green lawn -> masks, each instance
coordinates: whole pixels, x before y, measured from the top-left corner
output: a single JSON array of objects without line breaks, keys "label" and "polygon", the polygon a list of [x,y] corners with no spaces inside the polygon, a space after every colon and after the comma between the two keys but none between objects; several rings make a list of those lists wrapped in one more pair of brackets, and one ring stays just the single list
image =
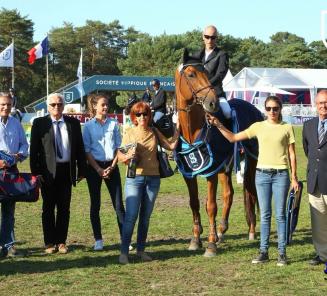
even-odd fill
[{"label": "green lawn", "polygon": [[[186,188],[180,175],[178,174],[171,178],[163,180],[160,192],[152,218],[148,237],[149,245],[147,249],[156,260],[150,263],[141,263],[136,257],[134,252],[131,253],[131,264],[124,266],[118,265],[119,245],[118,230],[114,213],[107,192],[103,189],[103,200],[101,212],[103,232],[106,247],[103,252],[92,252],[93,239],[89,217],[89,198],[85,180],[74,189],[71,208],[71,219],[68,242],[71,252],[66,255],[44,255],[41,221],[41,201],[32,204],[18,203],[16,211],[16,234],[18,248],[27,253],[26,257],[15,259],[0,260],[0,295],[88,295],[324,295],[327,291],[327,281],[323,271],[323,266],[311,267],[306,263],[314,254],[311,241],[310,218],[306,193],[304,193],[298,226],[293,242],[287,251],[291,263],[285,267],[276,267],[277,257],[275,223],[273,219],[270,254],[271,260],[268,264],[259,266],[251,264],[251,260],[257,253],[259,241],[247,241],[247,232],[240,186],[235,184],[235,197],[230,219],[230,226],[224,243],[219,246],[216,258],[203,258],[204,250],[193,252],[187,251],[192,228],[192,218]],[[300,179],[304,179],[306,162],[301,145],[301,128],[295,128],[297,141],[297,152],[299,168],[298,173]],[[208,222],[203,206],[201,210],[204,227],[203,239],[208,233]],[[206,197],[205,180],[201,179],[200,185],[201,205]],[[28,163],[22,165],[27,171]],[[221,202],[219,198],[218,203],[220,211]]]}]

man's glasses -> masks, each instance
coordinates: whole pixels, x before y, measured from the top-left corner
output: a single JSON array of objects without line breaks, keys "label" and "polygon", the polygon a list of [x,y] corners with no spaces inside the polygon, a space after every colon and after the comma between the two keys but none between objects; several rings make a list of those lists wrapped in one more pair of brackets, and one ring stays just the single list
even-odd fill
[{"label": "man's glasses", "polygon": [[143,115],[143,117],[147,117],[148,115],[148,113],[146,112],[141,112],[139,113],[135,113],[136,117],[141,117],[139,116]]},{"label": "man's glasses", "polygon": [[216,36],[204,35],[205,39],[209,39],[214,40],[218,37]]},{"label": "man's glasses", "polygon": [[276,112],[280,110],[280,107],[265,107],[265,109],[268,113],[269,112],[272,110],[274,112]]},{"label": "man's glasses", "polygon": [[51,106],[53,108],[57,107],[56,106],[60,108],[61,107],[63,106],[63,103],[50,103],[49,106]]}]

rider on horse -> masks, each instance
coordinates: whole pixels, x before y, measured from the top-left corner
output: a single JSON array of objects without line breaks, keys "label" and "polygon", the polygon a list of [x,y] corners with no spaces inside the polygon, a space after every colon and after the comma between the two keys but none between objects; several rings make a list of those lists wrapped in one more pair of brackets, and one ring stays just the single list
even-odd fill
[{"label": "rider on horse", "polygon": [[205,28],[202,36],[204,44],[204,48],[192,56],[202,61],[211,85],[215,88],[216,94],[219,99],[219,103],[223,113],[226,119],[231,118],[231,109],[226,99],[226,95],[223,89],[223,80],[228,72],[229,64],[229,58],[227,53],[216,46],[217,34],[217,27],[210,25]]}]

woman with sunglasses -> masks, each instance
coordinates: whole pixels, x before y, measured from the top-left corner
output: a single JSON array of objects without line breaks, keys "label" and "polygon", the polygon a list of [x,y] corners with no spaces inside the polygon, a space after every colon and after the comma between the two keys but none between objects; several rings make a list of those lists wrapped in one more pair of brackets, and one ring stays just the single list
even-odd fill
[{"label": "woman with sunglasses", "polygon": [[119,169],[117,165],[117,150],[121,144],[121,137],[117,121],[108,117],[108,109],[109,111],[108,98],[104,95],[90,95],[88,98],[88,106],[92,119],[87,122],[84,126],[83,133],[83,137],[86,155],[88,164],[86,177],[91,201],[90,210],[90,217],[95,241],[94,250],[99,251],[103,249],[103,241],[101,229],[101,223],[99,214],[101,202],[101,189],[102,181],[104,181],[110,194],[111,200],[116,213],[119,230],[121,236],[124,216],[124,209],[122,197],[122,189]]},{"label": "woman with sunglasses", "polygon": [[136,149],[129,149],[127,153],[118,152],[118,160],[128,165],[131,160],[136,161],[136,168],[135,177],[127,177],[125,184],[125,201],[126,211],[123,226],[121,252],[118,263],[125,264],[129,263],[128,256],[131,239],[137,218],[139,218],[137,234],[137,255],[143,261],[151,261],[152,259],[148,254],[144,252],[149,225],[149,221],[160,186],[159,163],[157,157],[157,136],[161,145],[167,149],[172,150],[176,147],[179,134],[178,127],[174,136],[170,142],[157,130],[153,130],[149,125],[151,122],[151,111],[149,105],[144,102],[139,102],[132,106],[130,116],[134,126],[124,134],[122,142],[123,147],[129,144],[136,144]]},{"label": "woman with sunglasses", "polygon": [[261,221],[260,230],[260,251],[258,257],[252,260],[252,263],[264,263],[269,261],[268,251],[272,211],[272,195],[274,199],[278,238],[278,253],[279,253],[277,265],[282,266],[287,264],[286,251],[286,220],[285,216],[286,208],[286,201],[290,185],[289,170],[289,165],[291,172],[291,187],[298,191],[298,183],[296,171],[295,138],[292,126],[282,121],[282,117],[281,112],[282,108],[282,104],[279,98],[275,96],[269,96],[265,101],[265,108],[267,119],[261,122],[257,122],[253,124],[247,129],[241,132],[234,134],[224,127],[218,119],[209,115],[209,122],[217,127],[222,134],[231,142],[240,141],[256,137],[259,144],[259,153],[255,180],[260,210],[260,217]]}]

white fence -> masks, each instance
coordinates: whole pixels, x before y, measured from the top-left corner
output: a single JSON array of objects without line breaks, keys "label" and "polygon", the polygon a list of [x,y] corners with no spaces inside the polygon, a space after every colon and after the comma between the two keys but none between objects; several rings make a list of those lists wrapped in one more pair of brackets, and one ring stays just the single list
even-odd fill
[{"label": "white fence", "polygon": [[[282,114],[283,116],[283,120],[289,123],[297,125],[301,125],[305,121],[312,118],[313,117],[317,116],[317,112],[315,106],[299,104],[283,104]],[[263,114],[264,112],[264,106],[262,105],[255,105]]]}]

